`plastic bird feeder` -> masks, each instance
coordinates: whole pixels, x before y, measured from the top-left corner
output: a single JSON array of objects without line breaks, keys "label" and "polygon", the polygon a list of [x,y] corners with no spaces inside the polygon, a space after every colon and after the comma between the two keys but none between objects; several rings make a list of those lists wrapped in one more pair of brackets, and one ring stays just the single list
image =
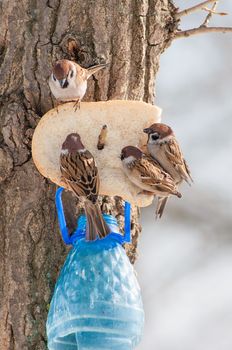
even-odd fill
[{"label": "plastic bird feeder", "polygon": [[[130,203],[139,207],[146,207],[152,203],[154,196],[143,192],[129,180],[123,170],[120,155],[122,148],[128,145],[137,146],[143,148],[146,143],[147,137],[142,130],[156,122],[161,122],[161,108],[139,101],[130,101],[114,100],[101,102],[81,102],[80,109],[74,109],[74,103],[66,103],[47,112],[40,120],[33,135],[32,146],[32,154],[35,165],[41,174],[59,186],[68,187],[62,180],[60,169],[60,157],[61,147],[68,134],[75,132],[79,134],[84,145],[93,155],[97,165],[100,178],[100,184],[99,195],[119,196],[125,201],[125,235],[120,233],[116,219],[108,214],[103,216],[113,232],[103,239],[89,242],[85,242],[85,230],[86,220],[85,216],[79,216],[77,228],[73,234],[69,235],[64,215],[61,196],[63,188],[57,189],[56,202],[61,232],[65,243],[74,246],[68,255],[57,282],[51,303],[47,323],[48,346],[50,350],[105,350],[132,350],[139,343],[143,328],[144,314],[139,286],[135,276],[133,268],[121,244],[130,240]],[[102,134],[106,135],[103,146],[98,144]]]},{"label": "plastic bird feeder", "polygon": [[47,323],[48,346],[50,350],[101,350],[132,350],[140,341],[143,329],[144,319],[144,314],[140,290],[133,268],[122,246],[124,242],[130,242],[130,204],[125,202],[125,235],[120,234],[116,219],[110,215],[103,215],[112,231],[105,239],[88,242],[85,241],[85,230],[86,220],[85,216],[79,216],[77,230],[69,237],[64,214],[61,197],[63,189],[59,188],[56,195],[56,203],[61,232],[66,244],[72,244],[73,248],[69,253],[56,284],[49,312]]}]

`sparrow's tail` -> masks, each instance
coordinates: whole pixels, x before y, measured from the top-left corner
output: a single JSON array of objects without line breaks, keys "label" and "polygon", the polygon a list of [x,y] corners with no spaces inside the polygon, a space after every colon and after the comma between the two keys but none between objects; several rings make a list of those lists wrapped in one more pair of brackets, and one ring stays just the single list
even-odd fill
[{"label": "sparrow's tail", "polygon": [[86,200],[84,204],[86,217],[87,218],[86,233],[86,240],[91,241],[96,240],[97,238],[101,239],[105,237],[111,232],[108,226],[105,222],[98,204],[97,203],[93,204],[90,200]]},{"label": "sparrow's tail", "polygon": [[158,201],[156,211],[156,219],[161,218],[163,214],[166,203],[167,203],[168,197],[158,197]]},{"label": "sparrow's tail", "polygon": [[101,69],[102,69],[108,66],[110,64],[108,63],[104,64],[101,64],[90,67],[87,70],[87,79],[92,75],[94,74]]}]

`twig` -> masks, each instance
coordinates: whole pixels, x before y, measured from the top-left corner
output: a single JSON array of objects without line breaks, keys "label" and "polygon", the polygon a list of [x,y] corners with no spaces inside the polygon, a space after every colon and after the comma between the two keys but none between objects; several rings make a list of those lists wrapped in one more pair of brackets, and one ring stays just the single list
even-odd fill
[{"label": "twig", "polygon": [[176,39],[180,38],[184,38],[195,35],[209,33],[216,32],[221,33],[225,33],[232,32],[232,27],[210,27],[200,26],[200,27],[187,30],[183,31],[180,31],[176,33],[174,38]]},{"label": "twig", "polygon": [[210,11],[210,13],[209,11],[204,21],[201,26],[202,27],[208,26],[210,20],[213,14],[212,13],[214,10],[215,12],[218,3],[219,2],[215,1]]},{"label": "twig", "polygon": [[103,150],[105,145],[108,131],[107,126],[108,125],[104,125],[102,128],[100,133],[98,137],[97,149],[99,150]]},{"label": "twig", "polygon": [[206,7],[205,7],[201,9],[208,12],[212,12],[210,13],[214,14],[222,16],[225,16],[229,14],[230,13],[225,12],[221,12],[213,11],[213,10]]},{"label": "twig", "polygon": [[175,15],[175,19],[180,19],[182,17],[190,14],[200,10],[207,5],[213,2],[215,2],[215,0],[206,0],[208,1],[204,1],[192,7],[176,13]]},{"label": "twig", "polygon": [[[183,31],[176,32],[174,39],[175,37],[175,39],[187,37],[194,35],[216,32],[224,33],[231,32],[232,32],[232,27],[208,27],[208,25],[213,14],[226,15],[226,13],[217,13],[215,10],[217,6],[218,2],[218,0],[209,0],[201,3],[193,7],[177,13],[175,18],[178,19],[185,15],[187,15],[200,9],[207,11],[208,13],[203,23],[197,28],[195,28]],[[211,9],[204,7],[207,3],[208,4],[212,2],[214,2],[214,3]]]}]

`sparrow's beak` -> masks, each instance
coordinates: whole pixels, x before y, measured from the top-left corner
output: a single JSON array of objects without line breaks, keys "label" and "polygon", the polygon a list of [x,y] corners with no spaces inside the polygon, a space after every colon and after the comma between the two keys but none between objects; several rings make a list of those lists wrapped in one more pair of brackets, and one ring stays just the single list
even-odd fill
[{"label": "sparrow's beak", "polygon": [[149,134],[151,130],[150,128],[146,128],[142,130],[144,131],[142,132]]},{"label": "sparrow's beak", "polygon": [[68,82],[66,78],[65,79],[59,80],[59,81],[61,88],[67,88],[69,83]]}]

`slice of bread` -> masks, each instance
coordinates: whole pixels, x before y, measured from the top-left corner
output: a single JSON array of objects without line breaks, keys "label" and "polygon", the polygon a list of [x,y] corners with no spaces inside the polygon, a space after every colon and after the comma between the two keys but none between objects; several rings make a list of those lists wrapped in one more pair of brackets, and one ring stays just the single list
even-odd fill
[{"label": "slice of bread", "polygon": [[[81,102],[80,109],[75,110],[73,102],[62,104],[56,109],[52,109],[43,116],[35,130],[32,143],[32,155],[35,164],[41,174],[60,186],[65,187],[65,184],[61,182],[59,159],[62,144],[68,134],[75,132],[79,133],[83,143],[88,150],[94,155],[99,171],[101,184],[100,191],[100,195],[119,196],[135,205],[142,207],[151,204],[153,196],[141,194],[141,190],[130,182],[124,173],[120,158],[121,149],[125,146],[132,145],[141,147],[146,144],[147,136],[143,131],[144,128],[149,126],[155,122],[160,122],[161,109],[153,105],[138,101],[113,100],[105,102]],[[103,150],[97,150],[98,137],[103,125],[107,125],[108,132],[105,146]]]}]

